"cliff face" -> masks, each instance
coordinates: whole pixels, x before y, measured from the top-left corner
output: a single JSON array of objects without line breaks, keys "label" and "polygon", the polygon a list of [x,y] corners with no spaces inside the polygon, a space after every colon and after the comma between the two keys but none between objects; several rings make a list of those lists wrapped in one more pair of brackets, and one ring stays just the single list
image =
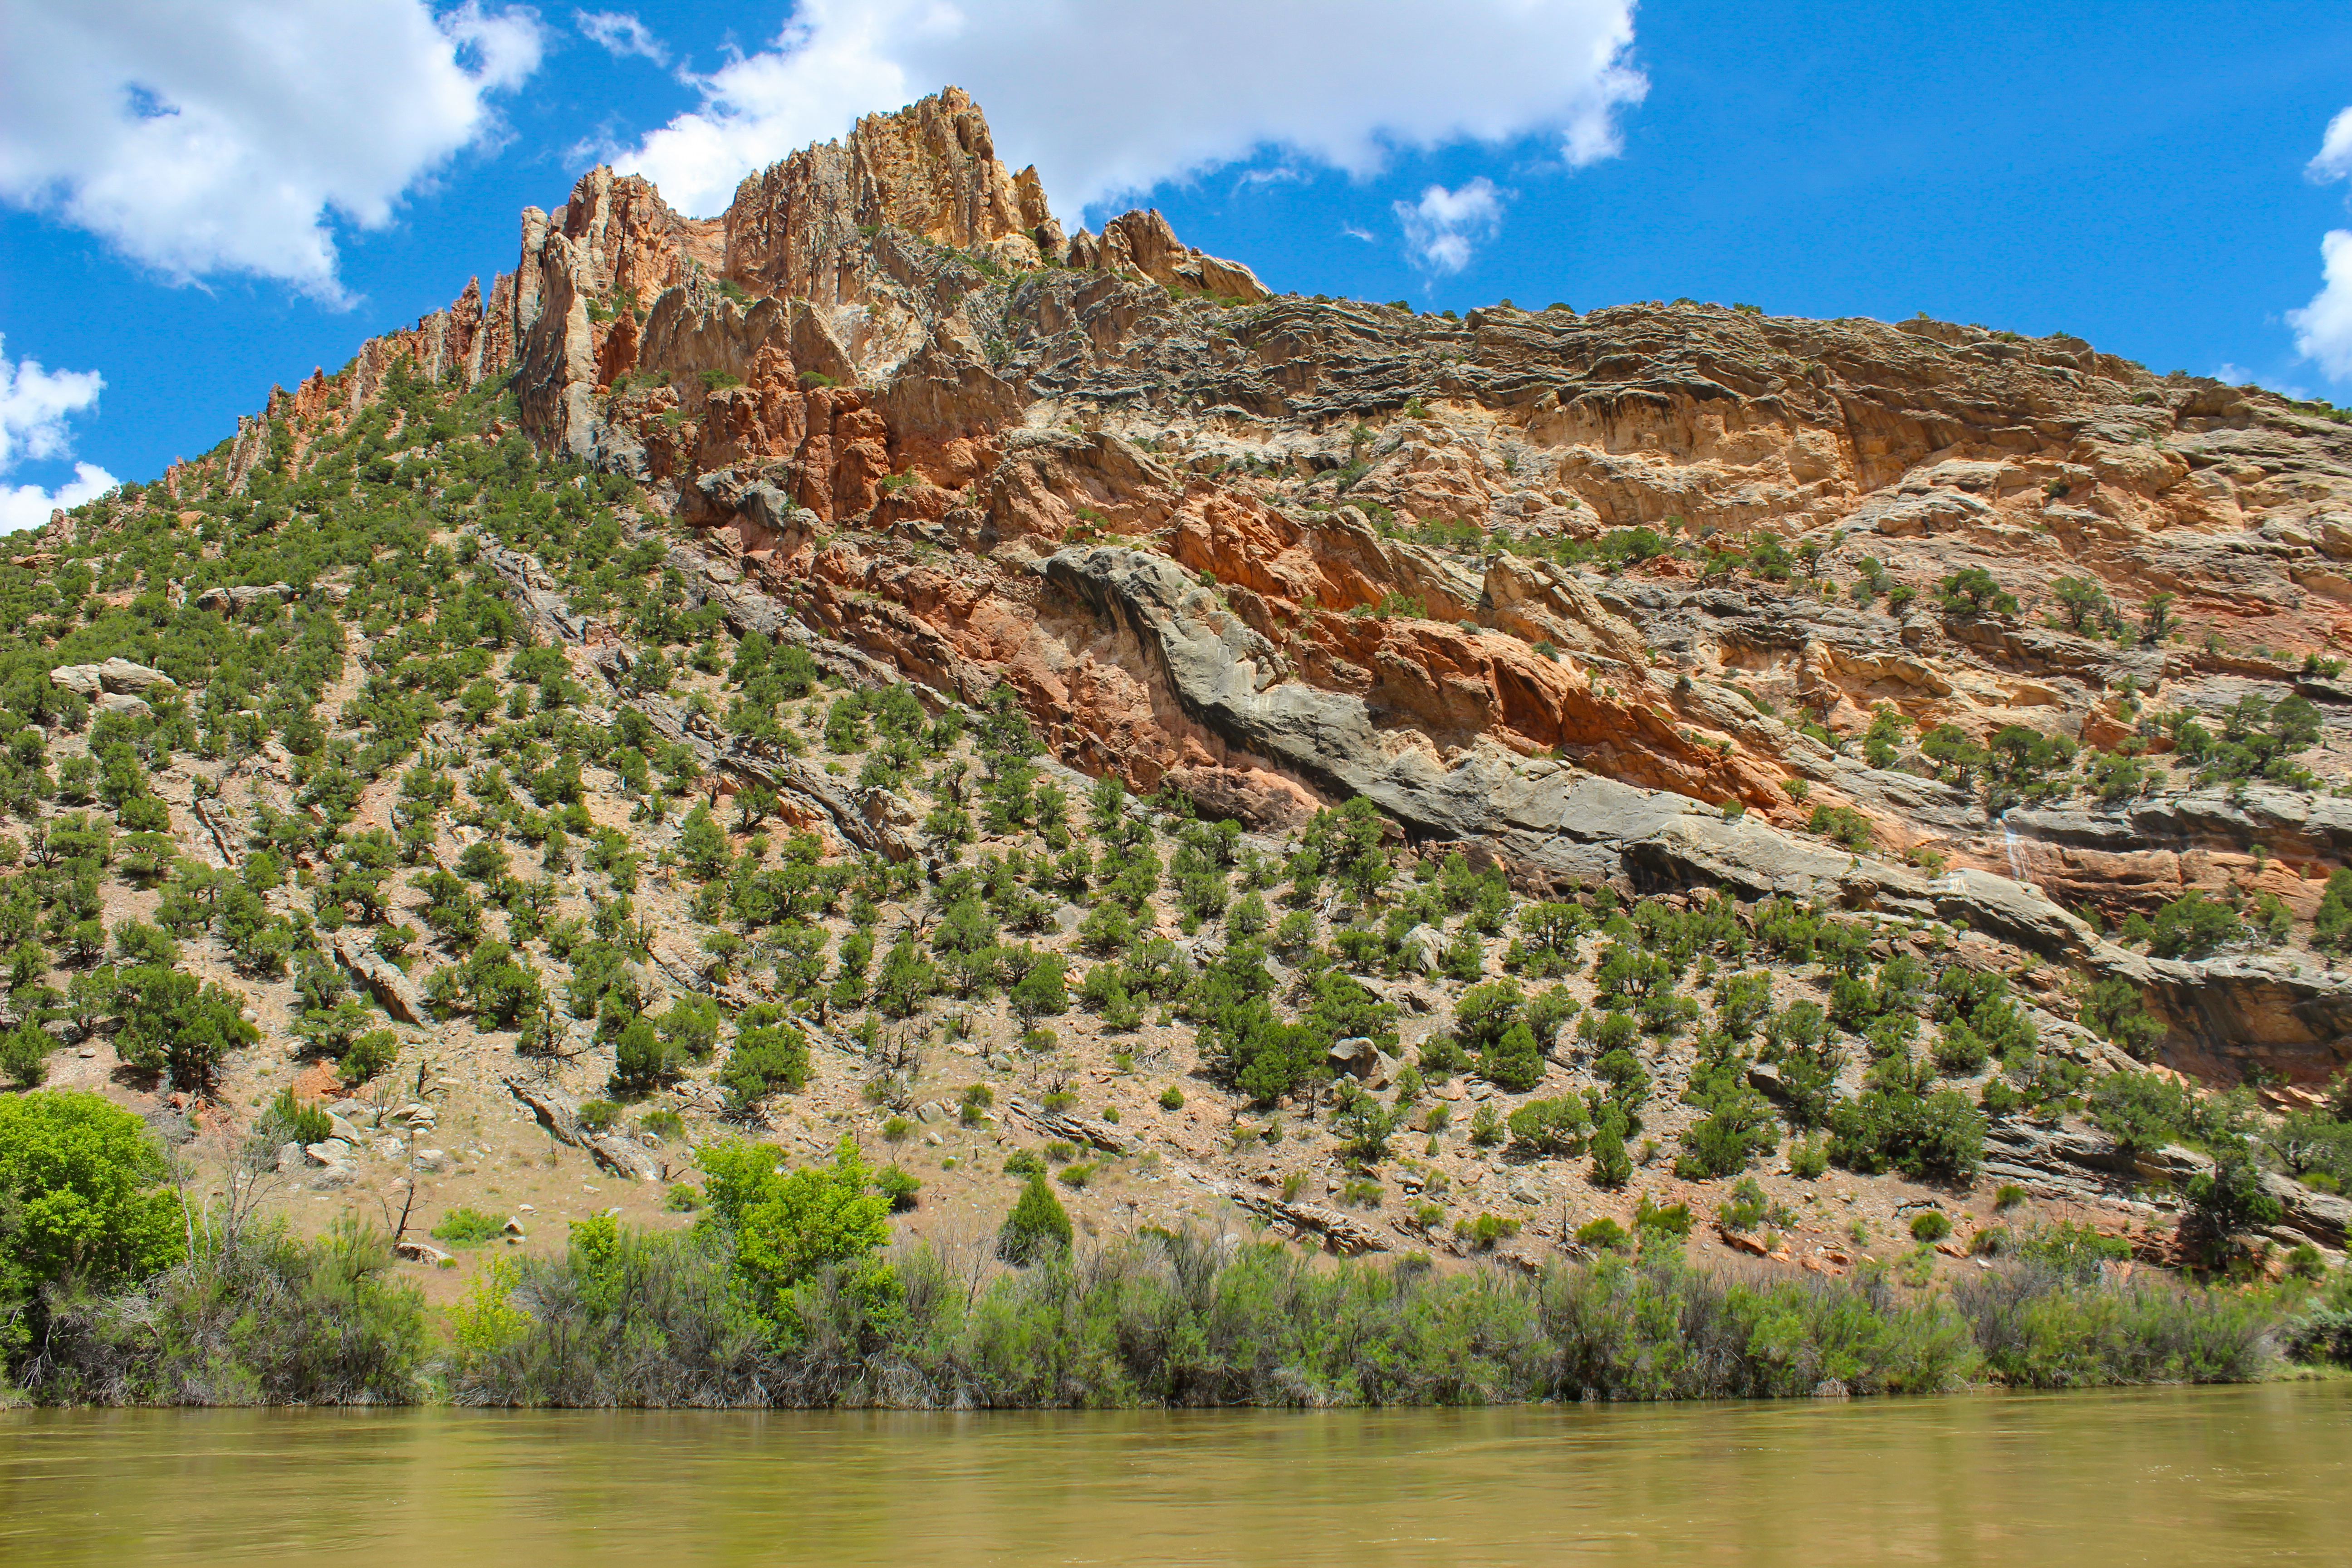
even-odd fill
[{"label": "cliff face", "polygon": [[[471,384],[511,374],[527,433],[645,485],[719,569],[905,676],[971,700],[1009,684],[1062,760],[1266,826],[1362,794],[1414,840],[1479,842],[1534,885],[1601,875],[1652,887],[1709,882],[1969,923],[2087,974],[2131,977],[2164,1011],[2175,1060],[2227,1077],[2248,1060],[2308,1081],[2334,1070],[2350,1004],[2330,966],[2294,950],[2169,965],[2108,942],[2079,916],[2150,915],[2191,889],[2310,920],[2352,834],[2339,786],[2352,749],[2352,694],[2333,658],[2352,635],[2352,428],[2265,392],[2147,371],[2066,336],[2033,339],[1943,321],[1801,321],[1687,301],[1433,317],[1390,306],[1271,294],[1244,266],[1200,254],[1150,212],[1066,237],[1032,172],[1005,169],[979,108],[952,89],[748,177],[721,217],[682,219],[642,179],[592,170],[554,213],[525,212],[518,269],[268,405],[227,458],[235,478],[286,427],[356,412],[398,358]],[[2271,722],[2252,707],[2296,697],[2311,707],[2292,769],[2239,783],[2174,754],[2183,714],[2218,738]]]}]

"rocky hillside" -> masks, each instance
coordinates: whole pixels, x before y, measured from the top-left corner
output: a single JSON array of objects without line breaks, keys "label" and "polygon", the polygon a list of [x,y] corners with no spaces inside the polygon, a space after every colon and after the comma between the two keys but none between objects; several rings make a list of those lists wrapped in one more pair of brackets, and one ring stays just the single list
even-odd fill
[{"label": "rocky hillside", "polygon": [[896,1159],[909,1227],[984,1241],[1030,1165],[1046,1160],[1090,1229],[1253,1215],[1339,1249],[1574,1250],[1642,1221],[1826,1272],[1897,1259],[1920,1277],[2065,1216],[2159,1259],[2344,1241],[2352,1104],[2332,1096],[2352,1006],[2335,953],[2352,934],[2352,415],[1970,324],[1796,320],[1689,300],[1450,313],[1269,291],[1244,265],[1201,254],[1150,211],[1068,235],[954,89],[749,177],[720,218],[682,218],[644,180],[593,170],[555,212],[526,211],[517,269],[269,403],[211,455],[57,519],[0,573],[13,862],[5,910],[18,1077],[105,1086],[196,1140],[226,1192],[251,1170],[294,1213],[477,1207],[516,1226],[611,1206],[651,1225],[691,1212],[694,1146],[735,1126],[821,1156],[845,1134]]}]

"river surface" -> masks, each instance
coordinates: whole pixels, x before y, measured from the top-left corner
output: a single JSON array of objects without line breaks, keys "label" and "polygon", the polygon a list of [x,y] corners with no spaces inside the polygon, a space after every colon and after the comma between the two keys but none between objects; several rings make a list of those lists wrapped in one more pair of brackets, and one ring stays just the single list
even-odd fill
[{"label": "river surface", "polygon": [[1978,1394],[1926,1400],[1402,1412],[898,1415],[390,1412],[43,1412],[0,1414],[0,1565],[362,1562],[373,1568],[525,1568],[570,1563],[1445,1564],[2183,1564],[2352,1562],[2352,1382],[2053,1395]]}]

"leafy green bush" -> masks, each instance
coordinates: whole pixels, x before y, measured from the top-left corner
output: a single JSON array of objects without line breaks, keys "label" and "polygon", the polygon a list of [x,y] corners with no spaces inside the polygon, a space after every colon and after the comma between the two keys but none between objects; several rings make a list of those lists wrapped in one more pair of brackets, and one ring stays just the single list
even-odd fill
[{"label": "leafy green bush", "polygon": [[577,1120],[582,1127],[592,1133],[602,1133],[610,1130],[617,1121],[622,1111],[621,1106],[614,1101],[599,1098],[580,1103],[577,1111]]},{"label": "leafy green bush", "polygon": [[861,1265],[888,1239],[889,1200],[872,1192],[873,1179],[852,1141],[844,1138],[831,1164],[785,1172],[785,1155],[777,1148],[732,1139],[705,1146],[698,1154],[713,1218],[734,1236],[734,1272],[744,1283],[754,1310],[772,1321],[783,1309],[785,1293],[827,1267]]},{"label": "leafy green bush", "polygon": [[163,1152],[139,1118],[94,1093],[44,1090],[0,1100],[0,1359],[23,1347],[46,1319],[41,1291],[69,1278],[87,1289],[103,1291],[132,1284],[178,1261],[184,1255],[185,1232],[179,1198],[163,1186],[168,1173]]},{"label": "leafy green bush", "polygon": [[265,1110],[257,1123],[257,1134],[265,1144],[275,1145],[291,1142],[307,1145],[323,1142],[331,1135],[331,1117],[324,1108],[297,1097],[291,1085],[287,1085]]},{"label": "leafy green bush", "polygon": [[504,1233],[505,1220],[469,1206],[461,1206],[449,1211],[429,1233],[436,1238],[459,1247],[475,1247],[498,1239]]},{"label": "leafy green bush", "polygon": [[242,1003],[235,994],[176,970],[146,964],[121,970],[117,976],[117,996],[124,1022],[114,1042],[123,1062],[145,1073],[168,1076],[174,1084],[192,1089],[209,1088],[222,1061],[231,1050],[257,1042],[260,1030],[242,1016]]},{"label": "leafy green bush", "polygon": [[1950,1219],[1940,1210],[1927,1209],[1916,1214],[1910,1223],[1909,1231],[1915,1240],[1930,1245],[1943,1240],[1950,1235],[1953,1227]]},{"label": "leafy green bush", "polygon": [[803,1088],[809,1077],[809,1047],[804,1032],[788,1024],[751,1022],[757,1009],[746,1009],[737,1039],[719,1072],[718,1080],[726,1092],[730,1109],[741,1113],[773,1093]]},{"label": "leafy green bush", "polygon": [[1540,1156],[1574,1155],[1584,1152],[1591,1132],[1591,1120],[1585,1102],[1572,1096],[1555,1099],[1531,1100],[1511,1111],[1506,1121],[1513,1145]]},{"label": "leafy green bush", "polygon": [[997,1235],[997,1256],[1010,1263],[1024,1266],[1040,1261],[1053,1252],[1069,1248],[1074,1234],[1069,1217],[1040,1172],[1030,1173],[1021,1196]]},{"label": "leafy green bush", "polygon": [[1581,1226],[1574,1232],[1574,1239],[1579,1246],[1596,1251],[1629,1251],[1633,1245],[1633,1237],[1612,1217],[1601,1216]]},{"label": "leafy green bush", "polygon": [[1685,1203],[1678,1203],[1669,1205],[1658,1205],[1645,1194],[1637,1203],[1634,1217],[1634,1231],[1646,1242],[1655,1239],[1678,1239],[1688,1237],[1695,1226],[1695,1217]]},{"label": "leafy green bush", "polygon": [[1830,1113],[1832,1158],[1851,1170],[1877,1174],[1893,1168],[1916,1179],[1960,1182],[1973,1179],[1983,1160],[1985,1117],[1956,1092],[1947,1089],[1925,1097],[1900,1089],[1871,1088],[1855,1100],[1843,1102]]},{"label": "leafy green bush", "polygon": [[1763,1191],[1752,1178],[1743,1178],[1734,1185],[1717,1211],[1718,1223],[1726,1229],[1743,1232],[1754,1229],[1766,1219],[1769,1205]]},{"label": "leafy green bush", "polygon": [[2149,951],[2155,957],[2193,959],[2206,958],[2223,946],[2245,939],[2247,930],[2227,905],[2208,900],[2200,890],[2192,889],[2159,909],[2149,933]]},{"label": "leafy green bush", "polygon": [[46,1080],[47,1070],[47,1057],[57,1045],[55,1038],[29,1019],[0,1036],[0,1071],[18,1089],[34,1089]]},{"label": "leafy green bush", "polygon": [[894,1163],[885,1166],[876,1176],[876,1186],[895,1212],[908,1210],[916,1206],[922,1182]]},{"label": "leafy green bush", "polygon": [[1517,1235],[1522,1224],[1517,1218],[1482,1213],[1473,1218],[1459,1219],[1454,1227],[1456,1237],[1479,1250],[1489,1250],[1500,1241]]},{"label": "leafy green bush", "polygon": [[1808,821],[1808,831],[1829,837],[1857,854],[1868,853],[1874,847],[1874,828],[1867,816],[1850,806],[1833,806],[1823,805],[1815,807]]}]

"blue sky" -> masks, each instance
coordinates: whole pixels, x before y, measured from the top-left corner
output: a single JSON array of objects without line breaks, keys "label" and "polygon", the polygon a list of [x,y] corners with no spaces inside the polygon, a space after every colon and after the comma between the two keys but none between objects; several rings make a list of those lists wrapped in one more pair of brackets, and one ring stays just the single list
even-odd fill
[{"label": "blue sky", "polygon": [[[962,0],[950,26],[912,25],[914,0],[805,0],[791,46],[777,47],[784,6],[643,4],[623,13],[350,0],[369,33],[283,26],[284,0],[219,0],[217,30],[272,39],[275,66],[207,38],[154,40],[95,0],[73,25],[40,16],[39,0],[0,0],[15,44],[0,81],[0,527],[20,526],[79,473],[142,479],[226,437],[265,395],[514,263],[518,209],[558,203],[586,163],[613,155],[707,203],[744,168],[953,79],[988,109],[1008,163],[1037,162],[1066,224],[1155,204],[1190,241],[1248,262],[1274,287],[1455,308],[1691,296],[1811,316],[1931,314],[2035,333],[2063,329],[2133,359],[2352,402],[2352,237],[2323,300],[2322,239],[2351,226],[2345,181],[2314,176],[2352,170],[2352,123],[2327,138],[2352,97],[2352,10],[2313,4],[1922,6],[1461,0],[1441,12],[1384,0],[1186,6],[1181,24],[1049,0]],[[233,151],[215,169],[174,162],[169,132],[214,126]],[[78,121],[39,112],[49,83],[106,108]],[[322,58],[350,74],[318,87]]]}]

